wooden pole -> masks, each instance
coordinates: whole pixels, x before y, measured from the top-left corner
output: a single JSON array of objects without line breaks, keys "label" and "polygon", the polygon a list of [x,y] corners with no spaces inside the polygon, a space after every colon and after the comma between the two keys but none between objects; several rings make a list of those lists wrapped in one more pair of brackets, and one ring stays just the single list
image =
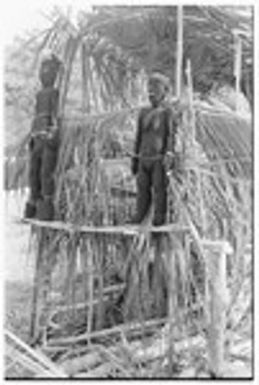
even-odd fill
[{"label": "wooden pole", "polygon": [[177,308],[177,304],[176,295],[177,291],[176,282],[176,265],[175,261],[176,257],[175,253],[176,253],[174,242],[174,237],[173,234],[170,238],[168,235],[165,239],[165,244],[167,257],[168,275],[169,282],[168,305],[169,327],[169,335],[168,358],[168,367],[169,371],[168,375],[173,377],[174,371],[175,353],[174,349],[175,337],[175,331]]},{"label": "wooden pole", "polygon": [[98,294],[99,300],[98,307],[97,328],[98,330],[102,329],[103,325],[105,309],[104,308],[104,278],[103,263],[104,257],[106,250],[106,243],[107,237],[105,237],[99,236],[101,237],[96,237],[97,239],[98,244],[97,251],[98,271]]},{"label": "wooden pole", "polygon": [[91,338],[90,336],[92,331],[93,325],[94,308],[93,304],[94,288],[94,278],[93,274],[94,270],[94,258],[96,251],[96,238],[94,235],[93,242],[89,241],[89,244],[87,256],[87,261],[88,283],[88,300],[89,304],[87,316],[87,339],[90,346],[91,342]]},{"label": "wooden pole", "polygon": [[49,347],[53,346],[57,346],[73,344],[85,341],[89,338],[107,338],[109,335],[111,339],[112,338],[121,339],[121,333],[128,333],[132,336],[140,336],[143,332],[143,328],[147,333],[154,328],[157,330],[158,327],[165,324],[169,321],[167,317],[164,318],[139,322],[134,322],[121,324],[108,329],[104,329],[96,331],[91,332],[90,337],[87,332],[76,336],[68,337],[62,337],[54,339],[54,338],[49,340]]},{"label": "wooden pole", "polygon": [[88,80],[89,64],[88,66],[89,61],[87,57],[86,58],[87,52],[87,51],[85,43],[83,43],[81,49],[81,61],[82,81],[82,112],[85,113],[89,114],[90,110],[90,102],[88,92]]},{"label": "wooden pole", "polygon": [[177,59],[176,66],[176,82],[175,80],[176,88],[176,97],[180,99],[181,91],[182,75],[183,55],[183,6],[179,5],[177,8],[177,52],[176,61]]},{"label": "wooden pole", "polygon": [[[189,114],[189,118],[187,123],[190,130],[190,139],[188,142],[187,151],[194,153],[191,156],[191,162],[193,158],[194,164],[198,162],[199,155],[196,143],[196,125],[194,105],[193,90],[193,86],[191,66],[191,62],[188,58],[187,63],[186,74],[187,80],[188,94]],[[206,230],[206,214],[203,197],[202,178],[203,178],[202,173],[198,167],[196,172],[197,178],[197,183],[199,199],[199,204],[201,219],[203,237]]]},{"label": "wooden pole", "polygon": [[40,280],[41,260],[41,247],[39,246],[40,251],[39,249],[37,252],[36,257],[36,262],[34,270],[34,278],[33,289],[32,308],[31,312],[30,329],[30,339],[32,345],[35,341],[37,337],[38,333],[38,307],[39,287]]},{"label": "wooden pole", "polygon": [[193,87],[192,78],[191,67],[191,63],[190,59],[187,60],[186,73],[187,82],[188,98],[188,122],[189,120],[188,128],[190,129],[189,133],[190,143],[191,149],[194,149],[195,137],[196,136],[195,129],[195,116],[193,102]]},{"label": "wooden pole", "polygon": [[36,261],[34,271],[33,294],[32,303],[32,307],[30,325],[30,343],[33,345],[39,337],[40,331],[41,300],[42,288],[43,279],[42,278],[43,273],[42,269],[43,265],[43,255],[44,249],[45,233],[45,229],[38,228],[37,233],[38,249],[36,255]]},{"label": "wooden pole", "polygon": [[[173,179],[169,176],[169,182],[172,189],[175,193],[182,211],[184,220],[187,222],[190,227],[190,233],[199,253],[206,262],[206,271],[208,272],[209,288],[209,305],[208,314],[209,318],[208,327],[208,352],[209,366],[211,374],[216,377],[219,377],[223,375],[225,333],[226,321],[226,300],[227,296],[226,275],[226,255],[232,253],[232,250],[228,242],[222,241],[208,241],[204,242],[200,237],[196,228],[192,221],[187,208],[181,201],[179,192],[174,184]],[[208,250],[212,251],[211,255],[206,254]]]},{"label": "wooden pole", "polygon": [[208,264],[209,284],[210,289],[209,294],[210,301],[209,302],[208,348],[208,352],[209,368],[210,372],[213,377],[222,377],[224,373],[224,349],[225,339],[226,317],[226,299],[227,295],[226,278],[226,255],[228,250],[226,249],[227,243],[223,241],[220,246],[210,248],[210,252],[207,259]]},{"label": "wooden pole", "polygon": [[238,110],[238,96],[240,92],[241,79],[242,65],[242,42],[241,38],[237,33],[234,34],[235,42],[235,58],[234,71],[235,81],[236,101],[236,110]]}]

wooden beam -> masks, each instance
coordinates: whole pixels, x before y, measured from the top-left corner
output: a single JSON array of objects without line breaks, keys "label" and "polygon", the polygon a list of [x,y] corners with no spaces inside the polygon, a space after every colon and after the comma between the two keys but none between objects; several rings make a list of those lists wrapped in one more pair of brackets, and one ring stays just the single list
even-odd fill
[{"label": "wooden beam", "polygon": [[182,76],[183,56],[183,7],[184,6],[180,5],[177,8],[177,54],[176,61],[177,59],[176,66],[176,83],[175,81],[176,87],[176,97],[180,99],[181,92]]},{"label": "wooden beam", "polygon": [[38,249],[36,255],[36,261],[34,271],[33,285],[32,302],[31,312],[30,329],[30,339],[32,344],[36,341],[39,335],[39,315],[40,311],[39,307],[40,294],[42,279],[41,274],[42,276],[42,255],[43,241],[40,237],[39,242]]},{"label": "wooden beam", "polygon": [[[93,331],[90,335],[91,339],[96,338],[106,338],[114,334],[121,338],[121,332],[128,333],[143,333],[143,327],[145,331],[149,329],[155,328],[168,322],[168,318],[163,318],[161,319],[151,320],[139,323],[135,322],[119,325],[111,328],[105,329],[98,331]],[[89,336],[88,332],[77,336],[58,338],[54,339],[50,339],[47,346],[60,345],[58,346],[65,345],[74,344],[79,342],[86,341]]]},{"label": "wooden beam", "polygon": [[[205,301],[209,304],[208,314],[209,318],[208,331],[208,346],[209,366],[211,374],[216,377],[220,377],[223,375],[224,367],[224,346],[225,338],[226,316],[226,305],[225,303],[227,295],[226,284],[226,255],[232,253],[232,250],[228,242],[220,240],[213,241],[209,240],[202,240],[189,214],[188,209],[181,200],[181,197],[172,177],[169,176],[170,186],[176,195],[184,217],[184,220],[190,225],[190,233],[196,245],[198,252],[206,263],[207,270],[209,277],[210,289],[208,293],[209,297],[209,301]],[[208,255],[208,250],[211,253]]]},{"label": "wooden beam", "polygon": [[[20,223],[56,230],[87,233],[92,234],[98,233],[101,234],[111,234],[136,235],[136,233],[152,232],[153,233],[165,233],[192,232],[192,229],[189,224],[183,225],[169,224],[155,227],[153,226],[130,225],[126,226],[101,226],[97,227],[93,226],[80,226],[69,223],[66,223],[58,221],[52,221],[52,222],[36,220],[37,219],[23,219],[18,221]],[[211,248],[209,247],[220,248],[224,244],[229,252],[226,253],[231,253],[231,247],[228,242],[219,240],[215,240],[215,241],[203,238],[204,239],[200,239],[200,243],[205,247]]]},{"label": "wooden beam", "polygon": [[82,226],[70,223],[67,223],[59,221],[43,221],[35,219],[20,219],[18,223],[31,225],[37,227],[45,228],[69,232],[73,232],[93,234],[112,234],[135,235],[138,233],[149,232],[155,233],[180,232],[185,232],[189,230],[188,226],[183,225],[169,224],[161,226],[130,225],[106,226]]},{"label": "wooden beam", "polygon": [[38,365],[37,370],[41,369],[45,372],[50,376],[52,373],[52,377],[56,376],[58,378],[66,378],[67,376],[65,372],[58,366],[39,351],[33,349],[19,338],[10,331],[6,329],[4,330],[5,338],[10,340],[13,346],[17,347],[17,354],[20,350],[22,360],[27,357],[29,364],[31,365],[34,363]]},{"label": "wooden beam", "polygon": [[241,81],[242,65],[242,42],[241,38],[237,32],[235,34],[234,32],[235,46],[235,53],[234,72],[235,80],[236,100],[236,110],[238,110],[238,100],[240,92]]},{"label": "wooden beam", "polygon": [[226,318],[226,299],[227,295],[226,278],[226,252],[224,244],[219,251],[210,253],[207,258],[209,279],[209,299],[210,297],[209,306],[209,311],[208,340],[208,347],[209,369],[213,377],[222,377],[224,373],[224,350],[225,340]]}]

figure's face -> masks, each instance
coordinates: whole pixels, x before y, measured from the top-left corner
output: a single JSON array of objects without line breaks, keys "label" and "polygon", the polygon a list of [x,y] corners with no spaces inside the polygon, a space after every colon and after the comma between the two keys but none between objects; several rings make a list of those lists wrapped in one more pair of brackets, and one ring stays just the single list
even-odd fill
[{"label": "figure's face", "polygon": [[150,103],[155,106],[157,105],[163,100],[166,93],[166,91],[165,87],[160,81],[151,79],[148,83],[148,92]]}]

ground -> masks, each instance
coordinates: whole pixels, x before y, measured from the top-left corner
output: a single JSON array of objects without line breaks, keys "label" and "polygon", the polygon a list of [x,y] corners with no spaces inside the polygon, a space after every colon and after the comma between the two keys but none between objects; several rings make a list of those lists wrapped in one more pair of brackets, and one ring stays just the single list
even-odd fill
[{"label": "ground", "polygon": [[[6,251],[5,266],[5,327],[16,334],[20,338],[25,341],[29,341],[29,334],[32,294],[33,274],[34,264],[33,253],[29,250],[30,242],[30,227],[19,223],[19,218],[21,218],[26,197],[26,195],[20,195],[9,193],[6,197],[6,220],[5,233]],[[244,334],[240,346],[236,345],[236,354],[232,358],[228,371],[230,377],[242,376],[250,378],[251,372],[250,362],[251,352],[251,326],[247,322],[245,327],[240,329],[241,334]],[[249,281],[240,294],[245,296],[247,289],[251,295]],[[245,301],[241,298],[238,305],[237,314]],[[246,361],[239,356],[246,356]],[[251,267],[251,262],[249,257],[249,263]]]},{"label": "ground", "polygon": [[14,194],[13,192],[6,194],[5,201],[6,218],[5,229],[5,249],[6,257],[4,262],[5,272],[5,326],[27,342],[28,338],[31,300],[32,296],[33,270],[34,265],[33,254],[29,252],[30,238],[30,230],[29,226],[19,224],[18,221],[22,214],[26,195]]}]

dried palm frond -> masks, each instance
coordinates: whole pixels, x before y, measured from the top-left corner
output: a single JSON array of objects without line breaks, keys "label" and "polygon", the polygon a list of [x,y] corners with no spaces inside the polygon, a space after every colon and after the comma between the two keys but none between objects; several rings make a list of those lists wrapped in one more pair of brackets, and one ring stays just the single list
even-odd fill
[{"label": "dried palm frond", "polygon": [[[226,238],[236,241],[240,236],[242,244],[248,240],[243,235],[243,225],[235,223],[238,211],[248,229],[251,207],[242,204],[251,200],[249,187],[243,189],[243,181],[251,179],[251,125],[226,109],[204,108],[204,103],[196,103],[196,140],[199,144],[199,150],[205,161],[192,157],[195,163],[185,170],[187,176],[183,181],[185,193],[184,209],[188,214],[184,222],[179,214],[181,224],[190,226],[193,231],[191,244],[186,246],[186,238],[180,235],[171,239],[171,247],[167,247],[166,252],[157,253],[153,262],[153,276],[151,271],[152,263],[150,232],[143,231],[140,235],[126,236],[110,235],[100,237],[96,235],[86,236],[75,230],[58,232],[52,229],[39,233],[38,247],[47,233],[48,239],[41,253],[48,265],[45,282],[50,291],[58,260],[66,264],[66,272],[60,281],[60,290],[63,295],[63,305],[72,310],[55,316],[53,323],[60,324],[62,330],[50,332],[63,335],[65,343],[78,343],[105,335],[105,330],[97,331],[98,327],[111,326],[126,319],[139,319],[144,327],[146,320],[158,315],[168,314],[167,298],[172,291],[168,277],[170,267],[177,275],[174,293],[179,314],[176,320],[178,326],[188,319],[187,326],[202,334],[205,323],[204,274],[204,258],[200,234],[211,239]],[[131,221],[134,204],[134,181],[129,170],[129,163],[116,171],[109,168],[107,159],[125,155],[126,150],[132,151],[137,109],[133,111],[131,107],[137,104],[134,100],[134,92],[142,93],[142,83],[135,82],[141,66],[147,71],[154,65],[170,70],[172,75],[175,58],[173,54],[171,28],[175,20],[176,8],[157,9],[151,8],[130,11],[127,15],[124,8],[107,10],[103,8],[95,14],[86,16],[87,22],[77,34],[59,16],[49,39],[44,44],[63,45],[65,72],[62,82],[61,102],[62,112],[68,107],[68,96],[78,72],[79,51],[83,82],[84,109],[96,113],[63,119],[58,165],[56,172],[56,191],[55,202],[57,219],[71,223],[75,226],[86,225],[94,227],[121,224]],[[206,33],[206,45],[213,41],[213,48],[209,50],[202,48],[194,65],[194,76],[198,82],[201,61],[209,67],[215,58],[221,64],[231,53],[231,28],[239,26],[215,8],[186,7],[185,17],[191,21],[186,30],[187,41],[186,47],[192,47],[194,53],[200,42],[199,33]],[[104,288],[120,278],[125,279],[123,268],[127,261],[126,288],[119,298],[102,302]],[[110,352],[105,351],[105,357],[109,356],[108,368],[100,368],[101,373],[112,373],[114,369],[131,375],[130,367],[114,360]],[[151,61],[147,47],[153,46],[155,54]],[[219,33],[220,39],[214,42],[215,32],[219,30],[219,26],[223,26]],[[83,302],[87,304],[80,313],[76,305]],[[131,106],[128,110],[120,110],[124,104]],[[114,194],[115,188],[120,189],[124,194]],[[214,57],[216,49],[221,51],[219,57]],[[77,263],[78,257],[82,266],[80,273]],[[49,317],[49,311],[43,306],[45,316]],[[171,199],[179,203],[172,191]],[[216,75],[208,68],[208,74]],[[144,48],[143,39],[148,43]],[[241,259],[237,252],[236,259]],[[89,375],[97,375],[90,371]]]},{"label": "dried palm frond", "polygon": [[19,365],[19,371],[18,378],[66,378],[67,376],[64,371],[45,356],[42,353],[35,350],[30,347],[8,330],[5,330],[6,346],[6,353],[7,357],[11,360],[12,364],[12,371],[9,365],[9,372],[6,373],[6,378],[16,378],[15,371],[15,365]]}]

